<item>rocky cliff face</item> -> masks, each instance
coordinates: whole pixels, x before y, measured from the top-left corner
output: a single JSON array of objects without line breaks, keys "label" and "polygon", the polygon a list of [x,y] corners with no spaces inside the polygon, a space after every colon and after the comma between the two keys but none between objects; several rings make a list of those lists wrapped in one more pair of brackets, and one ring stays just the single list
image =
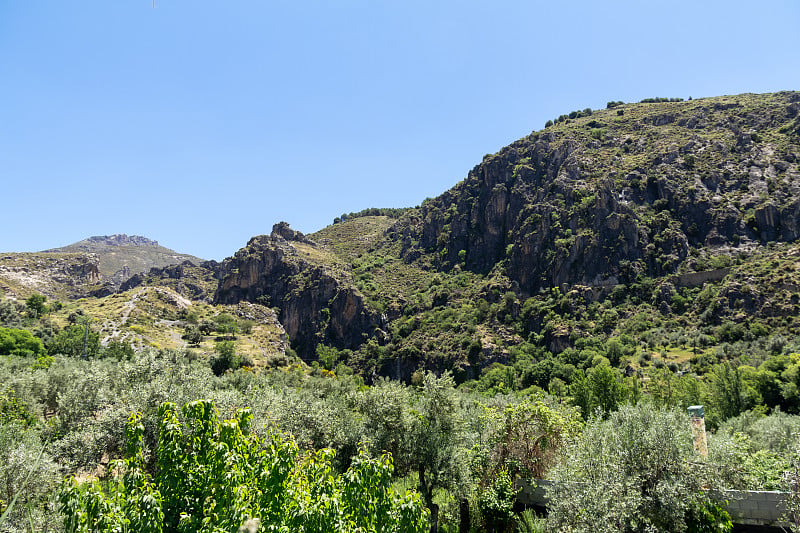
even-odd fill
[{"label": "rocky cliff face", "polygon": [[211,302],[218,287],[218,278],[219,264],[215,261],[206,261],[196,265],[189,260],[182,263],[161,268],[152,267],[148,273],[139,273],[132,276],[120,284],[119,291],[123,292],[139,286],[166,286],[171,288],[181,295],[195,301]]},{"label": "rocky cliff face", "polygon": [[594,112],[591,116],[559,123],[516,142],[478,164],[463,182],[400,221],[389,233],[402,242],[404,256],[410,260],[422,253],[435,253],[439,266],[446,269],[457,265],[483,274],[501,264],[523,292],[531,294],[542,288],[567,284],[605,285],[629,281],[640,274],[659,276],[674,273],[696,247],[735,249],[770,241],[792,241],[800,237],[800,92],[767,95],[745,95],[681,102],[645,103]]},{"label": "rocky cliff face", "polygon": [[36,253],[10,253],[0,255],[0,287],[6,294],[20,298],[25,298],[33,293],[40,293],[52,299],[78,298],[86,295],[97,287],[100,279],[97,256],[93,254],[69,253],[48,254]]},{"label": "rocky cliff face", "polygon": [[282,223],[275,226],[271,235],[264,235],[252,238],[245,247],[221,264],[219,288],[214,299],[215,303],[234,304],[244,300],[279,308],[279,319],[296,350],[305,357],[313,357],[317,343],[321,342],[341,348],[354,348],[379,330],[380,317],[367,306],[363,297],[355,288],[346,268],[342,268],[320,247],[302,234]]}]

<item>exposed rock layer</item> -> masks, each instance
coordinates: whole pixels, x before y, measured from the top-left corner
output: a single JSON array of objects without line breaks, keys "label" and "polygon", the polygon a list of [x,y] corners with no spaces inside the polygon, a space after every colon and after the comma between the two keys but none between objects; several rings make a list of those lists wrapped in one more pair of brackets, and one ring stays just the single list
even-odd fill
[{"label": "exposed rock layer", "polygon": [[640,274],[659,276],[675,273],[694,247],[734,247],[773,241],[793,241],[800,237],[800,140],[798,115],[800,92],[769,95],[746,95],[694,101],[625,106],[625,110],[603,110],[584,118],[538,131],[487,157],[461,183],[400,221],[389,233],[402,240],[404,257],[411,260],[423,253],[435,253],[440,267],[449,268],[456,264],[478,272],[487,272],[500,264],[525,294],[564,284],[602,285],[630,281]]},{"label": "exposed rock layer", "polygon": [[246,246],[221,264],[219,288],[214,299],[216,303],[233,304],[243,301],[256,302],[279,308],[279,319],[299,354],[311,358],[318,343],[323,342],[341,348],[353,348],[359,345],[378,328],[379,317],[367,307],[363,297],[353,286],[350,279],[321,262],[317,263],[299,253],[295,246],[299,243],[316,246],[301,233],[289,229],[285,222],[275,226],[271,235],[258,236],[251,239]]}]

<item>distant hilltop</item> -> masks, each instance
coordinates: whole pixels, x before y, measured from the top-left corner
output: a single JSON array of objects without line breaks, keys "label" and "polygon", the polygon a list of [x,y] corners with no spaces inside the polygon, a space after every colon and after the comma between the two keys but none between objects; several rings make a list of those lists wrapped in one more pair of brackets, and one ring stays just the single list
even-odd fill
[{"label": "distant hilltop", "polygon": [[204,260],[195,256],[177,252],[162,246],[156,241],[142,236],[122,234],[111,234],[113,235],[92,236],[69,245],[44,251],[39,253],[50,254],[54,253],[91,254],[95,259],[100,281],[110,290],[114,290],[131,277],[137,274],[146,273],[152,268],[161,268],[189,261],[196,265],[202,264]]},{"label": "distant hilltop", "polygon": [[114,246],[136,245],[137,246],[157,246],[159,245],[158,241],[152,240],[142,236],[135,235],[129,236],[125,234],[115,234],[110,236],[93,236],[86,239],[89,242]]},{"label": "distant hilltop", "polygon": [[46,253],[69,251],[93,251],[96,246],[159,246],[158,242],[142,236],[122,234],[112,234],[114,235],[93,236],[65,247],[43,250]]}]

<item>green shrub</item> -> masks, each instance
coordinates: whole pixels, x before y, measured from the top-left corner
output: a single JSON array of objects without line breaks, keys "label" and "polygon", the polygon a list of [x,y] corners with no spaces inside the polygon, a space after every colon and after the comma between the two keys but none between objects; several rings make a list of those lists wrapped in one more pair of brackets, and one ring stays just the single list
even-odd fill
[{"label": "green shrub", "polygon": [[800,442],[796,446],[795,451],[792,457],[792,465],[787,475],[787,479],[790,489],[790,494],[785,513],[783,518],[788,522],[793,533],[800,533]]},{"label": "green shrub", "polygon": [[507,469],[497,472],[491,483],[481,491],[478,501],[479,508],[484,524],[488,531],[494,531],[498,532],[509,531],[514,521],[513,507],[516,500],[516,489]]},{"label": "green shrub", "polygon": [[113,340],[108,343],[103,351],[103,356],[113,358],[117,360],[131,360],[134,355],[134,350],[130,343],[123,340]]},{"label": "green shrub", "polygon": [[706,468],[694,451],[689,419],[684,413],[657,408],[641,403],[635,406],[623,406],[606,420],[593,419],[571,448],[563,465],[553,471],[554,484],[549,492],[550,502],[548,522],[553,530],[590,533],[619,531],[664,533],[686,531],[697,507],[708,509],[706,489],[719,487],[714,468]]},{"label": "green shrub", "polygon": [[115,464],[116,482],[103,487],[96,483],[79,485],[74,478],[65,484],[60,495],[60,509],[64,516],[65,530],[69,533],[88,530],[107,532],[125,530],[146,532],[179,531],[217,532],[256,529],[267,531],[295,531],[307,533],[373,531],[421,533],[427,529],[427,514],[417,494],[397,495],[391,488],[392,463],[388,456],[372,460],[363,452],[354,458],[346,472],[337,476],[333,467],[334,451],[326,449],[306,456],[299,455],[297,445],[291,437],[271,430],[263,441],[250,432],[252,417],[249,410],[240,410],[235,418],[219,423],[213,402],[201,400],[188,403],[181,409],[186,424],[180,423],[178,408],[167,402],[160,407],[159,439],[154,477],[146,474],[143,445],[144,429],[140,414],[131,415],[126,428],[128,447],[127,458]]},{"label": "green shrub", "polygon": [[[59,332],[47,346],[47,350],[50,355],[60,354],[75,357],[81,357],[84,353],[84,344],[86,344],[86,354],[89,358],[97,356],[100,350],[100,345],[99,334],[86,325],[80,324],[70,325],[70,326]],[[135,326],[131,326],[132,331]]]},{"label": "green shrub", "polygon": [[191,345],[199,345],[203,340],[204,336],[199,327],[195,325],[189,324],[185,329],[185,331],[181,338]]},{"label": "green shrub", "polygon": [[687,517],[687,533],[726,533],[733,530],[733,525],[729,514],[726,507],[726,502],[718,502],[706,500],[693,502]]},{"label": "green shrub", "polygon": [[40,294],[32,294],[26,301],[26,307],[30,316],[33,318],[38,318],[47,312],[48,308],[46,304],[46,297]]},{"label": "green shrub", "polygon": [[213,358],[211,362],[212,369],[215,375],[219,376],[223,374],[228,370],[234,370],[242,366],[242,359],[236,353],[236,346],[234,341],[219,341],[215,347],[216,357]]},{"label": "green shrub", "polygon": [[29,331],[17,329],[0,327],[0,355],[39,356],[44,354],[45,350],[41,340],[33,336]]}]

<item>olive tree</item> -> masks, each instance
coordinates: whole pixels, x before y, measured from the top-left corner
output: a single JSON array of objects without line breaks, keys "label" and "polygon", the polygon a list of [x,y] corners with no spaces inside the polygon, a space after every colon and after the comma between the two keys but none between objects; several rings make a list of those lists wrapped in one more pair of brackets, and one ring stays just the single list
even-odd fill
[{"label": "olive tree", "polygon": [[439,377],[429,371],[423,375],[421,390],[412,405],[411,449],[414,459],[419,482],[419,490],[430,513],[431,531],[436,531],[438,527],[439,506],[434,501],[434,492],[440,489],[457,491],[468,484],[468,477],[465,454],[463,422],[459,412],[459,400],[451,373],[446,373]]},{"label": "olive tree", "polygon": [[550,490],[549,525],[554,530],[564,532],[683,532],[699,521],[714,522],[717,531],[727,531],[730,525],[726,512],[718,502],[710,501],[706,488],[715,488],[713,472],[694,451],[689,417],[682,412],[641,404],[623,406],[604,420],[596,418],[590,420],[581,436],[569,448],[566,460],[551,473],[555,483]]},{"label": "olive tree", "polygon": [[57,487],[59,477],[57,466],[34,430],[28,429],[16,421],[11,422],[0,422],[0,531],[27,531],[29,527],[41,531],[53,518],[52,511],[47,504],[48,493]]}]

